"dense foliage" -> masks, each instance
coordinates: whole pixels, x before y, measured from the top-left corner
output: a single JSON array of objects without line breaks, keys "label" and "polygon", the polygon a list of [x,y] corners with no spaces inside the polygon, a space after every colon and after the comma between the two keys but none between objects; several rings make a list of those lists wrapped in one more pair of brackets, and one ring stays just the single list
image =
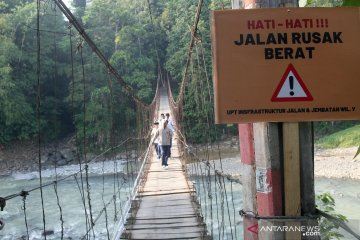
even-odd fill
[{"label": "dense foliage", "polygon": [[[110,129],[112,123],[119,132],[134,124],[136,113],[134,103],[124,96],[120,85],[110,81],[108,74],[95,54],[88,48],[74,28],[69,31],[67,20],[52,1],[41,1],[40,36],[41,41],[40,52],[41,59],[40,68],[40,124],[42,137],[47,140],[57,139],[77,131],[81,135],[85,123],[87,136],[103,142],[110,138],[105,129]],[[99,0],[88,1],[82,0],[73,0],[71,10],[96,44],[123,78],[143,101],[150,103],[153,97],[160,65],[163,76],[169,76],[176,97],[179,85],[184,76],[184,68],[191,36],[190,32],[196,11],[197,3],[193,1]],[[37,122],[39,117],[37,113],[37,60],[36,1],[28,0],[0,0],[0,29],[1,33],[0,72],[0,143],[32,138],[38,134]],[[190,127],[189,139],[201,139],[205,121],[209,124],[212,120],[207,119],[211,111],[210,94],[206,95],[199,106],[198,85],[201,79],[195,74],[190,74],[184,110],[185,125]],[[205,1],[197,33],[202,44],[203,50],[204,66],[198,70],[205,74],[204,69],[208,69],[206,80],[211,82],[211,61],[209,23],[209,7],[219,7],[221,1]],[[87,112],[84,118],[84,106]],[[210,93],[211,89],[205,91]]]},{"label": "dense foliage", "polygon": [[[120,132],[135,123],[135,105],[123,93],[120,85],[109,80],[109,75],[100,61],[81,39],[76,31],[72,27],[71,40],[67,20],[52,1],[41,1],[40,22],[40,87],[41,91],[39,104],[37,101],[37,26],[36,1],[28,0],[8,0],[0,2],[0,38],[1,42],[0,61],[0,143],[5,143],[19,139],[29,139],[38,134],[37,123],[37,104],[41,105],[40,122],[42,139],[50,140],[57,139],[68,134],[73,134],[77,128],[80,135],[85,124],[88,138],[109,139],[108,132],[103,129],[109,129],[112,122],[111,115],[116,119],[113,123]],[[148,9],[145,1],[131,1],[95,0],[90,3],[84,0],[75,0],[71,8],[77,18],[100,49],[118,71],[125,81],[132,86],[142,100],[149,103],[153,98],[157,75],[157,55],[155,43],[161,48],[164,41],[160,31],[152,31]],[[86,118],[82,115],[86,106]],[[73,49],[73,56],[71,56],[70,44]],[[111,110],[111,105],[116,106]]]},{"label": "dense foliage", "polygon": [[[36,11],[34,11],[35,5],[32,1],[1,1],[0,8],[1,39],[0,64],[1,73],[0,80],[0,142],[6,142],[15,139],[22,139],[31,137],[36,131],[36,118],[35,120],[36,104],[35,100],[36,94],[36,51],[34,51],[36,44],[36,40],[33,28],[35,24]],[[44,48],[43,55],[44,62],[46,61],[44,68],[47,81],[42,81],[41,85],[43,89],[44,95],[42,99],[44,108],[52,108],[52,104],[58,103],[59,98],[55,100],[52,90],[48,89],[55,77],[53,71],[53,60],[50,56],[53,52],[54,48]],[[47,28],[61,31],[59,28],[54,26],[54,21],[45,21],[43,26]],[[46,116],[52,118],[53,115],[62,114],[56,111],[47,111]],[[50,127],[49,121],[44,119],[41,127],[46,128]],[[49,42],[44,42],[44,46],[50,44]]]},{"label": "dense foliage", "polygon": [[314,122],[314,131],[315,139],[319,139],[320,138],[334,133],[351,127],[356,125],[360,124],[360,121],[356,120],[353,120],[349,121],[328,121],[318,122]]},{"label": "dense foliage", "polygon": [[[189,141],[198,141],[217,138],[222,133],[236,133],[235,126],[218,126],[209,131],[209,125],[214,125],[213,112],[211,74],[211,57],[209,11],[215,9],[230,8],[230,1],[212,0],[205,0],[203,4],[190,62],[186,76],[185,71],[192,29],[198,1],[159,0],[155,1],[147,0],[72,0],[71,10],[96,44],[123,78],[143,101],[150,103],[155,92],[156,80],[160,69],[163,76],[168,76],[175,98],[179,92],[179,85],[184,78],[188,78],[183,106],[182,126],[187,130],[186,134]],[[48,140],[57,139],[77,131],[81,136],[85,124],[87,136],[102,144],[110,139],[110,130],[118,135],[135,124],[135,105],[123,93],[122,87],[113,80],[97,57],[81,38],[74,28],[69,31],[67,20],[55,6],[52,0],[42,2],[40,26],[41,50],[40,88],[41,92],[41,112],[40,119],[41,135]],[[38,134],[37,123],[37,75],[36,0],[1,0],[0,8],[0,145],[11,141],[32,138]],[[354,122],[325,122],[316,124],[315,131],[318,136],[326,134],[335,129],[342,129],[349,126]],[[335,6],[343,3],[351,5],[352,0],[309,0],[308,5]],[[87,110],[84,118],[84,106]],[[70,47],[74,48],[71,56]]]}]

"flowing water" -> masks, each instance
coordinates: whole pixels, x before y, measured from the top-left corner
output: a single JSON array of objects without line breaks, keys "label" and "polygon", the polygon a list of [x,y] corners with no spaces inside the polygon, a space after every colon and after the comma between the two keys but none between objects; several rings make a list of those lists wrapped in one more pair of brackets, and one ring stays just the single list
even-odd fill
[{"label": "flowing water", "polygon": [[318,194],[328,192],[332,195],[335,201],[335,210],[339,213],[346,216],[350,219],[355,219],[360,221],[360,181],[352,180],[331,179],[327,178],[315,178],[315,192]]},{"label": "flowing water", "polygon": [[[114,175],[114,162],[109,162],[102,165],[102,163],[89,164],[89,175],[88,182],[90,186],[91,209],[94,221],[97,219],[95,224],[94,231],[89,231],[91,236],[95,235],[95,239],[107,239],[107,228],[111,237],[116,221],[113,219],[119,219],[121,212],[120,208],[124,205],[128,195],[130,187],[132,187],[131,179],[127,179],[118,175]],[[7,201],[4,211],[0,212],[0,218],[5,222],[5,226],[0,232],[0,239],[4,240],[23,239],[27,239],[27,231],[31,240],[38,239],[43,239],[42,235],[43,229],[43,221],[40,190],[36,190],[29,193],[25,201],[25,209],[22,197],[17,197]],[[80,190],[84,184],[85,194],[85,206],[89,211],[87,184],[84,172],[82,182],[80,173],[76,179],[72,177],[58,183],[57,188],[64,224],[64,239],[81,239],[86,233],[86,220],[83,199]],[[61,239],[61,229],[60,210],[57,203],[57,199],[53,185],[43,188],[46,230],[49,231],[54,231],[54,234],[48,235],[46,239]],[[4,197],[25,190],[36,188],[39,184],[38,173],[17,173],[10,176],[4,176],[0,177],[0,196]],[[80,168],[76,165],[62,167],[57,169],[58,179],[75,174]],[[56,175],[54,170],[47,170],[42,173],[43,179],[43,184],[54,181]],[[124,167],[125,161],[115,161],[116,169],[121,172]],[[115,183],[116,207],[113,200],[114,190]],[[106,211],[100,211],[104,208],[104,204],[107,204]],[[108,226],[106,228],[106,216],[107,214]],[[121,190],[118,194],[118,186]],[[25,217],[24,208],[26,213],[26,224]]]},{"label": "flowing water", "polygon": [[[347,217],[348,221],[347,223],[354,232],[360,235],[360,180],[344,180],[340,179],[320,178],[315,178],[315,193],[320,194],[325,192],[329,192],[335,200],[335,209],[336,213],[341,214]],[[356,239],[355,237],[349,234],[340,228],[340,232],[344,235],[344,239],[349,240]]]},{"label": "flowing water", "polygon": [[207,229],[213,239],[225,240],[236,239],[243,239],[243,229],[242,218],[238,212],[243,209],[242,185],[238,183],[228,181],[227,179],[216,178],[213,174],[210,179],[206,179],[194,178],[197,192],[198,200],[201,205],[202,215],[206,223]]},{"label": "flowing water", "polygon": [[[95,235],[95,239],[107,239],[107,230],[111,236],[116,223],[115,219],[120,218],[122,208],[129,197],[129,190],[132,186],[133,178],[127,179],[125,175],[113,174],[115,164],[117,172],[123,172],[126,167],[124,160],[115,162],[89,164],[89,178],[91,205],[94,220],[96,220],[94,231],[90,232],[91,237]],[[242,209],[242,185],[225,180],[224,185],[212,175],[209,180],[194,179],[202,209],[202,213],[206,220],[208,231],[213,234],[214,239],[242,239],[243,232],[242,219],[238,212]],[[5,222],[5,226],[0,232],[0,239],[9,240],[27,239],[27,229],[31,240],[42,239],[43,223],[40,190],[31,191],[25,202],[27,228],[25,223],[24,204],[22,197],[17,197],[7,201],[6,206],[0,213],[0,218]],[[58,183],[57,188],[64,224],[64,239],[81,239],[86,234],[86,220],[84,206],[81,193],[81,179],[79,173],[76,180],[73,176]],[[335,211],[350,218],[353,229],[360,233],[360,205],[360,181],[317,178],[315,182],[316,193],[330,192],[336,201]],[[61,239],[61,231],[60,212],[54,187],[52,185],[43,189],[46,229],[55,233],[48,235],[46,239]],[[28,190],[37,187],[39,183],[38,173],[17,173],[10,176],[0,176],[0,196],[4,197],[24,190]],[[62,167],[57,169],[58,178],[70,176],[76,173],[80,168],[76,165]],[[55,181],[55,170],[47,170],[42,173],[44,183]],[[85,175],[83,173],[85,193],[85,205],[88,210],[88,194],[86,187]],[[116,204],[112,201],[114,193],[114,183],[115,185]],[[118,186],[121,186],[121,192],[117,193]],[[347,235],[345,239],[354,239]],[[104,209],[104,203],[107,211],[100,211]]]},{"label": "flowing water", "polygon": [[[233,239],[243,239],[243,232],[242,219],[238,212],[242,209],[243,202],[242,185],[235,183],[230,183],[226,181],[226,194],[222,195],[225,191],[220,189],[218,183],[212,176],[211,183],[198,177],[196,181],[198,195],[200,196],[201,207],[206,220],[208,231],[213,233],[214,239],[224,240]],[[360,181],[322,178],[315,178],[315,190],[317,195],[328,191],[333,197],[335,201],[335,210],[337,214],[341,214],[347,217],[348,223],[352,230],[358,234],[360,234]],[[340,228],[339,232],[345,235],[343,239],[350,240],[357,239]],[[207,197],[209,188],[211,193],[212,198]],[[224,223],[226,227],[223,226]]]}]

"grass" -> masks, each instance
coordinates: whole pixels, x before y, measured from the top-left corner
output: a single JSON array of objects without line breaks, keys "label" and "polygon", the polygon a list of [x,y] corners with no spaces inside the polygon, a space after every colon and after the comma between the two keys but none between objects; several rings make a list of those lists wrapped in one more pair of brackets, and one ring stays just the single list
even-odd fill
[{"label": "grass", "polygon": [[360,144],[360,124],[359,124],[341,131],[339,131],[330,135],[323,137],[316,141],[317,142],[315,143],[324,148],[348,147],[359,146]]}]

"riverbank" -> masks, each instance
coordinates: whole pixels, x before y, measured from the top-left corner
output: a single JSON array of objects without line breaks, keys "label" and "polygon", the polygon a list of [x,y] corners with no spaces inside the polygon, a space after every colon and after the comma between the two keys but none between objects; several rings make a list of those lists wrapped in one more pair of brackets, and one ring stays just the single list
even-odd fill
[{"label": "riverbank", "polygon": [[[358,147],[329,149],[322,149],[315,146],[315,177],[342,179],[353,179],[360,180],[360,154],[357,158],[353,159]],[[0,175],[9,175],[15,172],[29,172],[38,170],[38,151],[35,143],[31,142],[19,142],[0,149]],[[50,168],[54,167],[54,161],[58,166],[76,164],[76,149],[72,139],[68,138],[57,144],[48,145],[41,150],[42,160],[44,168]],[[220,143],[222,161],[214,161],[216,170],[222,169],[224,173],[236,176],[242,176],[241,164],[240,164],[238,137],[234,137],[230,139],[224,140]],[[217,151],[214,151],[213,158],[217,159],[219,155]],[[203,146],[199,147],[203,149],[207,149]]]},{"label": "riverbank", "polygon": [[56,166],[63,166],[77,163],[76,162],[76,149],[73,138],[69,137],[57,142],[43,144],[40,150],[39,149],[36,140],[18,141],[2,147],[0,150],[0,175],[8,175],[15,172],[30,172],[38,170],[38,163],[39,155],[40,153],[43,169],[53,168],[56,162]]},{"label": "riverbank", "polygon": [[[349,179],[360,180],[360,155],[354,159],[354,156],[357,150],[357,147],[344,148],[328,149],[322,149],[316,146],[315,149],[314,163],[315,165],[314,173],[315,177],[320,178],[344,179]],[[239,154],[239,150],[234,149],[237,144],[230,144],[228,140],[222,146],[226,147],[221,154],[223,156],[221,161],[211,161],[211,164],[215,166],[215,169],[222,171],[226,174],[229,174],[235,177],[239,177],[242,175],[242,171]],[[212,155],[217,155],[213,153]]]},{"label": "riverbank", "polygon": [[321,177],[343,179],[353,179],[360,180],[360,154],[354,160],[354,156],[357,150],[357,147],[352,147],[350,148],[323,149],[315,149],[315,177]]}]

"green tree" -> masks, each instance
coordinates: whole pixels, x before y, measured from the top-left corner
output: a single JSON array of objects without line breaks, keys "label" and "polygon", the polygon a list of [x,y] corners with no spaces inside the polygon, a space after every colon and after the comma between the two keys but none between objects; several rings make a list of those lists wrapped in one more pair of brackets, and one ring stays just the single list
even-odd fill
[{"label": "green tree", "polygon": [[343,4],[343,0],[307,0],[307,2],[306,6],[309,7],[332,7],[341,6]]},{"label": "green tree", "polygon": [[13,17],[27,7],[24,3],[26,1],[18,1],[19,6],[16,8],[15,2],[3,2],[0,6],[0,39],[1,43],[0,60],[0,143],[4,143],[16,139],[22,139],[27,138],[34,133],[33,110],[32,106],[27,101],[24,89],[15,76],[16,76],[16,70],[22,54],[20,48],[16,45],[17,31],[17,26],[13,19]]},{"label": "green tree", "polygon": [[[139,1],[119,0],[113,1],[107,0],[103,1],[95,0],[86,7],[83,20],[87,32],[99,48],[125,81],[134,89],[137,95],[144,101],[150,103],[154,95],[157,76],[157,55],[155,44],[157,32],[151,31],[152,27],[147,6],[145,0],[141,5]],[[115,79],[112,79],[112,95],[107,82],[112,75],[107,74],[103,65],[92,52],[83,48],[84,59],[93,59],[85,61],[86,89],[84,94],[81,87],[77,86],[75,90],[76,120],[76,127],[81,135],[84,126],[82,113],[83,99],[85,94],[86,104],[86,118],[85,127],[87,131],[87,138],[96,145],[103,147],[109,140],[112,134],[120,135],[136,125],[136,108],[130,98],[124,95],[122,88]],[[81,72],[77,71],[76,86],[81,83]],[[106,99],[112,99],[104,103],[105,95],[107,95]],[[108,122],[104,124],[105,118]]]},{"label": "green tree", "polygon": [[213,98],[211,54],[210,24],[209,19],[210,13],[210,9],[216,9],[230,6],[228,2],[226,6],[220,1],[212,1],[208,0],[203,2],[200,18],[195,35],[195,40],[191,55],[190,63],[185,77],[185,67],[188,56],[189,46],[192,35],[191,31],[193,27],[197,6],[197,2],[181,1],[167,1],[161,18],[161,24],[167,36],[168,45],[167,50],[167,60],[165,64],[165,69],[170,73],[172,90],[176,97],[178,93],[179,85],[184,77],[188,79],[188,83],[184,101],[183,116],[182,120],[185,126],[186,136],[188,141],[206,141],[213,140],[221,135],[220,133],[228,126],[214,124],[213,103]]},{"label": "green tree", "polygon": [[360,6],[360,2],[357,0],[343,0],[343,6]]},{"label": "green tree", "polygon": [[[2,1],[0,5],[1,16],[0,17],[2,45],[3,50],[0,54],[1,76],[0,84],[1,88],[0,101],[1,108],[0,113],[1,142],[6,142],[17,139],[25,139],[33,137],[38,131],[36,125],[36,98],[37,80],[36,71],[37,67],[36,58],[37,54],[36,49],[36,4],[32,1]],[[66,31],[66,25],[59,12],[52,14],[43,14],[41,19],[40,26],[41,50],[40,48],[41,62],[41,133],[50,138],[56,138],[60,132],[67,132],[63,125],[68,125],[61,118],[66,112],[68,107],[63,100],[67,93],[68,82],[63,67],[67,64],[60,43],[64,34],[58,34]],[[42,4],[42,11],[53,11],[53,8],[47,8]],[[55,71],[55,65],[57,65],[57,71]]]},{"label": "green tree", "polygon": [[73,0],[72,5],[74,6],[75,10],[75,15],[78,19],[80,23],[82,23],[82,19],[84,16],[85,10],[87,5],[87,1],[85,0]]}]

